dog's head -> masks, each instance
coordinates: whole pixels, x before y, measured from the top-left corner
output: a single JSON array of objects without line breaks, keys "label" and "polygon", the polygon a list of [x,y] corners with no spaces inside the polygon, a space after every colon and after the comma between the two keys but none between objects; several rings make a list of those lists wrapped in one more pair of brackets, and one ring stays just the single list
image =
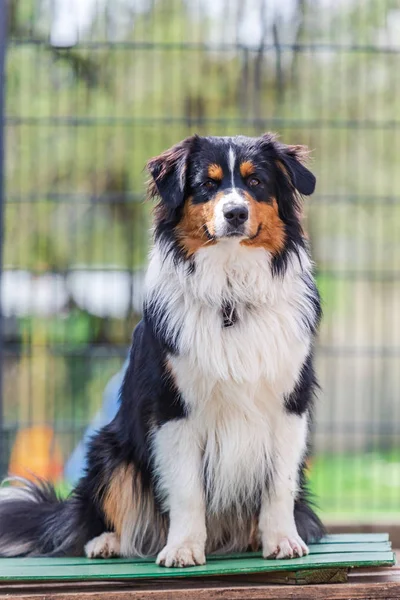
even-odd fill
[{"label": "dog's head", "polygon": [[189,257],[204,246],[230,240],[245,246],[263,248],[274,256],[281,254],[294,237],[301,237],[300,212],[301,195],[311,195],[315,187],[315,176],[302,164],[308,153],[304,146],[290,146],[280,143],[273,134],[266,134],[259,138],[237,137],[190,137],[149,161],[147,166],[152,177],[149,186],[150,196],[157,196],[161,198],[156,213],[156,235],[168,235],[177,243],[184,256]]}]

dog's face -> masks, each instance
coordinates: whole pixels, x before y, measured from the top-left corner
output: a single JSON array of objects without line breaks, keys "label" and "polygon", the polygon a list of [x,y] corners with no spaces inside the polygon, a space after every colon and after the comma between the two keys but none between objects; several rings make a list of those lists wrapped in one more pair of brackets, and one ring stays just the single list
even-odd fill
[{"label": "dog's face", "polygon": [[148,167],[154,180],[150,183],[150,194],[160,196],[161,200],[157,214],[157,226],[163,229],[168,225],[183,253],[189,257],[203,246],[217,243],[230,239],[244,246],[262,247],[273,255],[278,255],[285,247],[287,239],[299,224],[299,194],[312,194],[315,186],[315,177],[300,162],[306,154],[305,148],[301,146],[287,146],[277,142],[273,135],[267,134],[259,138],[195,137],[191,137],[149,161]]}]

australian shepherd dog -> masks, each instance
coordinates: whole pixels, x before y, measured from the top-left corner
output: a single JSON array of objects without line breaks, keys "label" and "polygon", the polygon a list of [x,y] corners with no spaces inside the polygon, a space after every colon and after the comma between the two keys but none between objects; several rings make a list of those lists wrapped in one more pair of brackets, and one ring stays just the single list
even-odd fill
[{"label": "australian shepherd dog", "polygon": [[204,564],[208,553],[224,553],[260,547],[264,558],[302,557],[308,553],[307,543],[323,536],[322,525],[309,503],[304,472],[316,379],[313,366],[313,344],[322,311],[305,235],[301,225],[302,196],[314,193],[315,177],[303,164],[307,156],[306,147],[285,145],[270,133],[259,137],[190,137],[149,161],[149,197],[158,199],[154,221],[154,243],[147,272],[143,318],[134,331],[128,366],[120,393],[120,407],[115,419],[94,436],[89,446],[87,472],[67,499],[59,499],[49,483],[18,481],[0,490],[0,556],[47,556],[130,557],[155,556],[159,566],[180,567]]}]

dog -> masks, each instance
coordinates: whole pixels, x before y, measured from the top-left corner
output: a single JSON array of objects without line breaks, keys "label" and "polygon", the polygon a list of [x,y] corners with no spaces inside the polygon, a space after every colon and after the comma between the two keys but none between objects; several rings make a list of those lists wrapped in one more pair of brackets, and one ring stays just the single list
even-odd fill
[{"label": "dog", "polygon": [[47,556],[130,557],[157,556],[157,564],[167,567],[181,567],[205,564],[206,553],[226,553],[260,547],[264,558],[289,558],[308,554],[307,544],[322,537],[325,529],[311,506],[306,486],[305,463],[316,381],[313,365],[313,345],[322,313],[308,248],[301,222],[302,196],[313,194],[316,178],[305,166],[306,147],[285,145],[273,133],[257,137],[189,137],[148,162],[150,175],[149,196],[158,200],[154,215],[154,243],[147,272],[143,318],[134,331],[127,371],[120,392],[120,407],[115,419],[94,436],[88,450],[87,472],[67,499],[59,499],[50,483],[25,481],[3,488],[0,493],[0,556]]}]

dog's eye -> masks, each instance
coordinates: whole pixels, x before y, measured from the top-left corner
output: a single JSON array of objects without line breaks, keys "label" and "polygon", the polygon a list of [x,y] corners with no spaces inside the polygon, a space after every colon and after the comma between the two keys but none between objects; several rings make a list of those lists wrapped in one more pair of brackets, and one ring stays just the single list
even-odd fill
[{"label": "dog's eye", "polygon": [[260,184],[260,180],[255,177],[252,177],[248,179],[247,183],[249,187],[255,187],[259,185]]},{"label": "dog's eye", "polygon": [[216,188],[218,184],[217,183],[217,182],[211,179],[209,179],[205,181],[203,185],[207,190],[212,190]]}]

